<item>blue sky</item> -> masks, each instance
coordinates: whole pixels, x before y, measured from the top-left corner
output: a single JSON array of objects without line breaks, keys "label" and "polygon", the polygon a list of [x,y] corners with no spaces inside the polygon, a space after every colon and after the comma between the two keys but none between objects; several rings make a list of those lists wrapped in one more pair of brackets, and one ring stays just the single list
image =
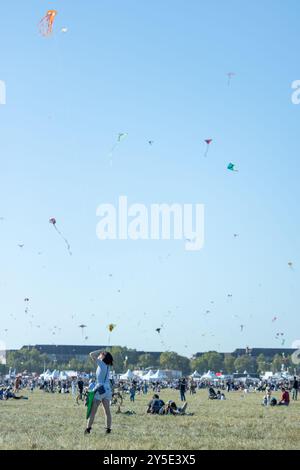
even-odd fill
[{"label": "blue sky", "polygon": [[[78,324],[86,324],[87,344],[106,344],[108,340],[107,323],[117,323],[110,342],[142,350],[170,349],[187,355],[204,350],[230,351],[238,347],[281,347],[275,333],[284,332],[286,348],[300,335],[298,284],[300,264],[299,247],[299,149],[300,106],[291,104],[292,82],[300,78],[298,55],[300,6],[298,1],[182,0],[38,1],[7,1],[1,6],[0,27],[0,79],[5,81],[7,89],[6,105],[0,105],[0,217],[5,217],[0,223],[0,338],[11,348],[30,343],[80,344],[84,342]],[[186,252],[181,241],[99,241],[96,236],[96,208],[102,203],[116,203],[120,195],[127,195],[129,203],[201,203],[205,205],[205,246],[200,252]],[[51,7],[58,11],[52,37],[44,38],[38,34],[38,22]],[[57,225],[70,242],[73,256],[69,256],[63,242],[47,221],[54,215]],[[109,165],[108,154],[120,131],[129,135],[114,152],[113,166]],[[213,138],[207,159],[203,157],[206,138]],[[236,163],[239,173],[227,172],[226,167],[229,162]],[[29,297],[29,314],[25,314],[24,297]],[[228,87],[226,72],[236,72]],[[154,330],[164,323],[160,338]],[[292,271],[288,266],[289,260],[295,264]]]}]

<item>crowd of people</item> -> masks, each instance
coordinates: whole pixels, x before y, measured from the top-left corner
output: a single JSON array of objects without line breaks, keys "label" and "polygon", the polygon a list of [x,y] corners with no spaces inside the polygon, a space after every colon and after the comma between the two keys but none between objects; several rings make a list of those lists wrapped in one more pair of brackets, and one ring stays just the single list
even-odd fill
[{"label": "crowd of people", "polygon": [[[177,380],[167,381],[146,382],[138,378],[131,380],[124,381],[111,377],[110,369],[113,365],[113,357],[108,351],[96,351],[89,354],[96,366],[96,374],[84,375],[63,380],[56,378],[46,378],[37,374],[0,377],[0,400],[23,399],[28,400],[28,396],[24,395],[25,391],[33,393],[35,389],[39,389],[46,393],[71,394],[78,405],[82,402],[87,406],[87,423],[84,433],[90,435],[98,408],[101,404],[105,415],[106,433],[111,433],[112,424],[111,405],[116,405],[116,413],[120,413],[126,394],[131,402],[135,402],[137,395],[146,395],[150,392],[154,394],[146,409],[146,414],[169,415],[174,416],[192,414],[186,412],[187,406],[186,394],[195,395],[199,389],[208,389],[208,400],[226,400],[225,391],[229,394],[233,392],[242,392],[244,396],[252,392],[260,392],[265,393],[261,405],[268,406],[290,406],[290,392],[294,401],[298,398],[299,383],[297,377],[290,381],[283,379],[278,381],[266,380],[254,381],[250,380],[242,381],[232,380],[215,382],[196,380],[186,377]],[[163,401],[159,395],[162,390],[177,390],[179,400],[183,403],[179,407],[174,400]],[[276,399],[272,393],[281,391],[280,399]],[[134,411],[128,410],[124,414],[134,414]]]}]

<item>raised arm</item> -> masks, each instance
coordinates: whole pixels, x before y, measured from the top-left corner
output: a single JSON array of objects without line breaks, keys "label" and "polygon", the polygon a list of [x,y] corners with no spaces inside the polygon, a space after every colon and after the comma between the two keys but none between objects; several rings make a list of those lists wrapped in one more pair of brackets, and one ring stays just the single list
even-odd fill
[{"label": "raised arm", "polygon": [[92,360],[95,361],[96,361],[102,351],[101,350],[97,350],[97,351],[92,352],[89,354]]}]

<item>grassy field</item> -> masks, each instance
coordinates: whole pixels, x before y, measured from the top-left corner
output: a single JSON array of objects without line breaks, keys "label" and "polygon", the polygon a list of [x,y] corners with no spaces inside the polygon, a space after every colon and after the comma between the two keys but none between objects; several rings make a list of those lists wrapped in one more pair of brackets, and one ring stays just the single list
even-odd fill
[{"label": "grassy field", "polygon": [[[193,396],[187,396],[188,406],[187,411],[193,412],[195,416],[158,416],[145,414],[146,405],[151,396],[137,396],[135,403],[131,403],[126,395],[123,411],[132,410],[137,414],[130,416],[116,414],[116,409],[112,406],[113,424],[113,432],[109,435],[104,434],[104,417],[100,407],[91,436],[83,436],[86,409],[82,404],[77,406],[70,395],[51,394],[35,391],[32,395],[28,391],[29,401],[19,400],[0,401],[0,449],[77,449],[134,450],[138,449],[153,450],[171,450],[220,449],[300,449],[300,402],[292,402],[290,407],[261,407],[262,393],[254,393],[244,397],[240,392],[228,393],[226,401],[208,401],[206,391],[201,391]],[[178,403],[178,393],[174,391],[163,391],[160,395],[163,400],[173,399]]]}]

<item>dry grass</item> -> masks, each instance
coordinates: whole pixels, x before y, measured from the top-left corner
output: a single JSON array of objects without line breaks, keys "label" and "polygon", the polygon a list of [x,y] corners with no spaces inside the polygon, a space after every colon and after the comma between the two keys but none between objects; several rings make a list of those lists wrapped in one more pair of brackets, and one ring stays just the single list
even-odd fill
[{"label": "dry grass", "polygon": [[[98,412],[92,434],[88,436],[83,435],[86,408],[82,405],[77,406],[70,395],[52,395],[36,390],[33,395],[28,392],[29,400],[10,400],[6,402],[0,401],[0,449],[77,449],[134,450],[138,449],[153,450],[239,449],[300,449],[300,423],[299,418],[300,402],[292,402],[290,407],[265,408],[261,406],[262,393],[254,393],[243,398],[240,392],[228,393],[226,401],[208,401],[206,391],[197,392],[195,396],[187,397],[189,405],[187,411],[193,412],[195,416],[154,416],[145,414],[146,405],[151,396],[137,396],[133,405],[126,396],[123,410],[132,409],[137,413],[131,416],[117,415],[113,406],[113,432],[109,435],[104,434],[104,421],[102,411]],[[178,393],[174,391],[162,391],[161,396],[164,400],[173,399],[178,403]]]}]

